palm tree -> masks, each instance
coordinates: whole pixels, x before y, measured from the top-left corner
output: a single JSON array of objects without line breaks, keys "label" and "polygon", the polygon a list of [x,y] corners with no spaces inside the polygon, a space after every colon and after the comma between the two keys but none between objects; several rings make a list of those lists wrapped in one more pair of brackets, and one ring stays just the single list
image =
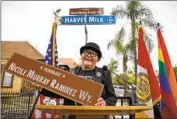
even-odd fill
[{"label": "palm tree", "polygon": [[116,70],[118,67],[118,61],[113,59],[112,58],[109,64],[108,63],[108,68],[110,71],[111,72],[116,72]]},{"label": "palm tree", "polygon": [[[123,72],[125,73],[122,73],[121,77],[125,79],[123,80],[127,80],[127,76],[126,76],[128,57],[131,56],[131,52],[132,48],[131,49],[131,44],[130,40],[127,44],[124,44],[123,40],[124,41],[125,34],[126,36],[124,28],[122,27],[120,31],[116,35],[115,39],[111,40],[108,44],[108,48],[109,50],[110,46],[114,46],[116,50],[116,54],[120,54],[124,57],[122,58],[123,64]],[[127,84],[128,83],[124,82],[125,89],[124,92],[124,97],[127,93]]]},{"label": "palm tree", "polygon": [[[135,1],[126,1],[126,5],[125,8],[121,5],[119,5],[115,8],[113,8],[111,14],[116,16],[121,19],[124,18],[128,18],[126,19],[130,20],[131,28],[131,34],[129,35],[131,40],[129,42],[124,48],[120,45],[120,41],[121,43],[123,39],[125,34],[124,25],[118,33],[118,36],[114,39],[108,44],[108,46],[112,45],[115,46],[117,53],[121,51],[123,55],[123,59],[125,56],[125,60],[128,60],[128,58],[133,59],[134,59],[135,71],[135,83],[136,85],[137,73],[137,59],[136,46],[137,40],[136,33],[138,26],[138,21],[142,21],[144,25],[152,29],[156,29],[156,25],[157,23],[154,19],[152,13],[150,9],[144,5],[138,0],[133,0]],[[149,50],[149,52],[151,52],[153,48],[153,44],[147,32],[145,34],[146,43],[147,47]],[[130,55],[129,56],[127,55],[126,54],[126,53]]]},{"label": "palm tree", "polygon": [[113,83],[113,84],[117,85],[115,84],[119,84],[118,83],[117,79],[113,72],[117,72],[117,70],[116,70],[118,67],[118,61],[113,59],[112,58],[108,65],[108,69],[110,70]]}]

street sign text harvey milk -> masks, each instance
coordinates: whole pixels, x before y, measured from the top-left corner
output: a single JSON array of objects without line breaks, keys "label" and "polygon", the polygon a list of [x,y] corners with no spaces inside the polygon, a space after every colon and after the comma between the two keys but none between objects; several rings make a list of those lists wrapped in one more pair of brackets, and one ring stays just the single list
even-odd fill
[{"label": "street sign text harvey milk", "polygon": [[115,24],[116,22],[116,17],[111,15],[97,15],[83,16],[77,15],[79,16],[61,16],[62,21],[61,24],[62,25],[85,25],[83,24],[92,25],[104,25]]},{"label": "street sign text harvey milk", "polygon": [[57,94],[58,94],[82,104],[90,105],[94,105],[99,97],[100,97],[103,89],[103,85],[99,83],[89,80],[85,79],[63,70],[44,63],[30,58],[24,56],[16,53],[15,52],[7,63],[4,69],[6,71],[12,74],[22,78],[38,85]]}]

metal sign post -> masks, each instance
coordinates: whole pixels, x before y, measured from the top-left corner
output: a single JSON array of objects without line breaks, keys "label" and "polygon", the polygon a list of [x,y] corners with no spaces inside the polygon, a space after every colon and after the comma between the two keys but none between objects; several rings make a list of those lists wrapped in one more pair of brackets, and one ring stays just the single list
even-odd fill
[{"label": "metal sign post", "polygon": [[[85,17],[88,15],[100,15],[104,14],[104,12],[103,8],[71,8],[69,12],[70,15],[85,15]],[[85,40],[85,45],[88,41],[88,35],[87,24],[86,22],[84,26]]]}]

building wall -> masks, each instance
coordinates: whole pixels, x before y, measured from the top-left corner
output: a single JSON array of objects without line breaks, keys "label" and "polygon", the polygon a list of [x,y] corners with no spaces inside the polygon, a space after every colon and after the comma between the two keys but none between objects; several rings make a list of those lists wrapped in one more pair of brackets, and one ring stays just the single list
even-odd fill
[{"label": "building wall", "polygon": [[[20,91],[22,88],[22,83],[23,83],[22,79],[21,79],[18,77],[14,76],[13,81],[12,88],[5,88],[3,87],[2,89],[2,83],[1,86],[1,90],[4,91]],[[6,64],[7,60],[2,60],[1,63],[3,66]],[[1,82],[2,80],[3,76],[2,78],[1,76]],[[2,72],[4,72],[3,69]]]},{"label": "building wall", "polygon": [[3,88],[0,90],[5,91],[20,91],[22,87],[22,79],[18,78],[19,77],[14,76],[12,87],[13,88]]}]

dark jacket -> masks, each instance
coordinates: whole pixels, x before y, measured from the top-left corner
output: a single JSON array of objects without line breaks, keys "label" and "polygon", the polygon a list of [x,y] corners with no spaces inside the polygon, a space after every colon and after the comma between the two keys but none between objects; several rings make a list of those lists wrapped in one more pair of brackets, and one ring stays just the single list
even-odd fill
[{"label": "dark jacket", "polygon": [[[114,88],[113,87],[112,81],[111,74],[109,70],[107,70],[97,67],[95,67],[95,73],[96,75],[99,71],[102,75],[98,77],[99,76],[95,75],[95,81],[104,85],[104,88],[101,96],[105,101],[107,106],[115,106],[117,101]],[[81,67],[77,67],[73,69],[71,69],[71,72],[77,75],[78,75],[80,68]]]}]

